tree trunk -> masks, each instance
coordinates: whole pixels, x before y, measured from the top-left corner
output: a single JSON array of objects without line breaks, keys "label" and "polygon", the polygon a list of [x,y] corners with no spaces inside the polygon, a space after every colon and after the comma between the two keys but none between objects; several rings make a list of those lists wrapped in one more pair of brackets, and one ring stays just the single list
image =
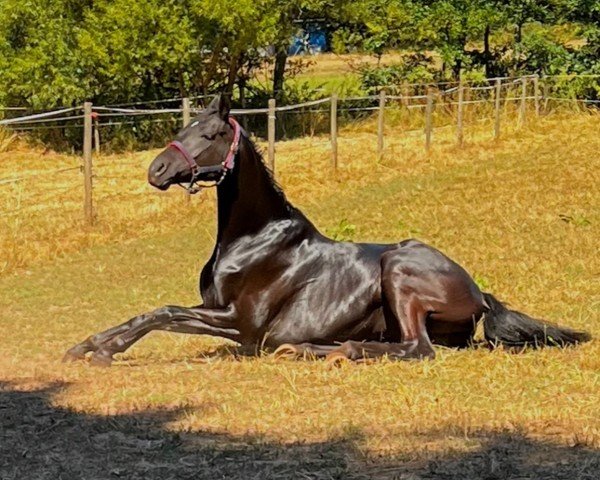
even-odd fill
[{"label": "tree trunk", "polygon": [[183,75],[183,71],[181,68],[178,72],[179,96],[183,98],[187,96],[186,94],[187,92],[185,86],[185,84]]},{"label": "tree trunk", "polygon": [[215,46],[211,54],[211,56],[207,66],[202,65],[203,68],[199,68],[197,74],[200,78],[202,85],[202,94],[205,96],[209,94],[210,85],[213,81],[216,75],[217,67],[220,53],[222,46],[222,42],[218,41]]},{"label": "tree trunk", "polygon": [[285,69],[288,55],[287,50],[287,45],[279,45],[277,49],[275,57],[275,61],[273,79],[273,91],[274,97],[277,101],[282,100]]},{"label": "tree trunk", "polygon": [[241,54],[234,54],[231,58],[229,64],[229,70],[228,74],[227,83],[225,87],[225,94],[228,95],[230,100],[232,99],[233,95],[233,90],[237,76],[239,66],[241,58]]},{"label": "tree trunk", "polygon": [[[246,108],[246,86],[247,80],[243,72],[238,79],[239,97],[241,108],[244,109]],[[246,114],[241,116],[242,125],[245,130],[248,130],[248,119]]]},{"label": "tree trunk", "polygon": [[[461,76],[461,72],[463,65],[463,58],[465,57],[465,53],[467,41],[466,36],[462,36],[457,39],[457,43],[460,48],[461,53],[459,58],[455,61],[454,72],[456,80],[460,80]],[[463,27],[463,29],[465,28],[467,27]]]},{"label": "tree trunk", "polygon": [[454,77],[455,80],[460,80],[461,73],[462,67],[462,58],[458,58],[455,62],[453,69]]},{"label": "tree trunk", "polygon": [[490,37],[491,29],[488,23],[485,28],[484,35],[484,65],[486,78],[491,78],[491,60],[490,41]]}]

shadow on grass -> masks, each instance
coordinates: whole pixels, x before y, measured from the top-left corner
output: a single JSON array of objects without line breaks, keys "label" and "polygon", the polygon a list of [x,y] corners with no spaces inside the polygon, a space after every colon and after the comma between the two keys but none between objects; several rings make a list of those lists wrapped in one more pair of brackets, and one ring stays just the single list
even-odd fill
[{"label": "shadow on grass", "polygon": [[287,479],[292,478],[315,479],[352,479],[381,478],[414,480],[421,479],[484,479],[489,480],[512,479],[596,479],[600,470],[600,452],[583,448],[568,448],[532,441],[520,436],[494,433],[485,433],[478,437],[482,446],[467,453],[448,455],[432,454],[423,462],[405,462],[389,457],[365,459],[356,447],[357,436],[327,442],[284,445],[250,437],[241,438],[212,433],[176,433],[168,431],[165,425],[183,413],[177,410],[149,411],[132,414],[108,416],[82,414],[52,405],[50,399],[64,385],[58,384],[34,391],[23,391],[13,384],[0,384],[0,479],[119,479],[211,479],[215,478],[240,479]]}]

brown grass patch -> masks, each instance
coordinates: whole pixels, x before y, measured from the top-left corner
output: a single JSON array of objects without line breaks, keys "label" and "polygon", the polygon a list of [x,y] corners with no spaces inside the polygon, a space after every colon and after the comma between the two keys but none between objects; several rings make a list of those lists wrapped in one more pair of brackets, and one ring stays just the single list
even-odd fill
[{"label": "brown grass patch", "polygon": [[[92,461],[98,451],[146,477],[158,476],[165,461],[163,478],[201,472],[210,477],[210,461],[215,472],[239,478],[251,476],[336,478],[594,478],[600,445],[600,348],[597,341],[574,349],[551,349],[514,355],[500,351],[439,349],[435,362],[397,363],[386,361],[329,369],[321,362],[291,362],[260,359],[204,358],[223,341],[158,333],[143,340],[108,372],[58,362],[65,349],[86,335],[164,303],[194,304],[197,272],[213,246],[214,208],[212,196],[196,196],[187,207],[180,192],[155,193],[145,186],[145,167],[156,152],[103,157],[97,161],[98,226],[89,231],[82,226],[80,174],[45,176],[44,171],[78,164],[75,157],[20,150],[0,155],[0,176],[32,173],[32,180],[0,189],[3,212],[0,244],[4,273],[0,281],[0,378],[12,383],[0,395],[14,419],[2,433],[11,443],[50,455],[50,459],[31,461],[40,478],[55,452],[59,457],[72,451],[83,460],[77,472],[110,472],[107,466]],[[600,335],[598,238],[600,233],[598,161],[600,120],[597,116],[572,115],[544,118],[493,143],[488,124],[471,125],[465,149],[452,147],[452,132],[437,134],[432,152],[424,154],[422,135],[389,130],[384,161],[376,163],[373,124],[341,132],[340,146],[341,169],[331,172],[326,138],[306,139],[278,144],[277,175],[293,203],[302,208],[325,232],[338,233],[342,219],[355,240],[393,241],[412,236],[433,243],[471,271],[480,284],[524,311]],[[27,432],[37,434],[38,444],[28,441]],[[25,469],[25,461],[4,455]],[[88,448],[79,431],[90,435]]]}]

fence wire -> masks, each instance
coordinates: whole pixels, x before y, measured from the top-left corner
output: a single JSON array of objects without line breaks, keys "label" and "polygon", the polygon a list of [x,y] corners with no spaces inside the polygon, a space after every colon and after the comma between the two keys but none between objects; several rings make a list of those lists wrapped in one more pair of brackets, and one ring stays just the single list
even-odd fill
[{"label": "fence wire", "polygon": [[[379,156],[385,149],[383,137],[392,131],[412,137],[423,135],[430,124],[433,133],[439,130],[450,134],[460,121],[463,130],[470,125],[494,121],[494,116],[504,126],[511,113],[517,114],[519,121],[524,121],[526,115],[532,115],[532,100],[535,106],[535,113],[549,114],[562,104],[595,109],[600,105],[600,75],[557,75],[542,77],[506,77],[458,82],[407,84],[381,87],[384,93],[334,99],[329,97],[291,105],[275,105],[271,102],[270,107],[232,109],[230,113],[238,118],[244,129],[254,137],[268,138],[268,115],[275,116],[275,141],[304,136],[329,135],[331,139],[312,143],[294,150],[294,154],[330,145],[332,154],[338,155],[333,143],[338,137],[337,130],[355,125],[347,134],[362,132],[377,135]],[[95,133],[95,148],[100,149],[99,141],[106,137],[114,139],[127,129],[133,129],[139,134],[149,138],[158,137],[157,146],[162,144],[161,136],[170,137],[183,126],[183,118],[204,111],[199,102],[212,96],[201,95],[196,97],[163,99],[93,106],[91,122]],[[20,106],[0,106],[0,126],[17,132],[46,131],[52,136],[54,130],[70,132],[68,139],[80,138],[86,119],[81,107],[60,108],[49,111],[36,111]],[[0,178],[0,187],[27,182],[37,176],[81,170],[80,166],[29,173],[15,177]],[[126,180],[131,176],[101,172],[113,162],[94,164],[93,178],[98,182]],[[589,97],[577,98],[571,96],[569,88],[574,81],[588,89]],[[105,193],[103,187],[98,190],[100,202],[117,196],[144,194],[136,191]],[[66,190],[61,187],[45,189],[48,194]],[[332,115],[335,115],[337,131],[332,133]],[[141,161],[135,160],[122,165],[139,165]],[[376,125],[371,121],[378,118]]]}]

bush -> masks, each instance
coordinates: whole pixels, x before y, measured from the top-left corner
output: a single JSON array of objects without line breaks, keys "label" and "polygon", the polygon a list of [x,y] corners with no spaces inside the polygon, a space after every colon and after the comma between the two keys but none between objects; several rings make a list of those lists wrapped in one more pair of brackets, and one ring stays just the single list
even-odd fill
[{"label": "bush", "polygon": [[384,87],[391,87],[400,85],[404,83],[423,83],[436,81],[439,74],[435,69],[433,63],[433,59],[428,55],[421,53],[416,53],[403,56],[402,62],[383,66],[374,66],[370,64],[364,63],[357,68],[360,75],[362,88],[370,94],[375,94]]}]

